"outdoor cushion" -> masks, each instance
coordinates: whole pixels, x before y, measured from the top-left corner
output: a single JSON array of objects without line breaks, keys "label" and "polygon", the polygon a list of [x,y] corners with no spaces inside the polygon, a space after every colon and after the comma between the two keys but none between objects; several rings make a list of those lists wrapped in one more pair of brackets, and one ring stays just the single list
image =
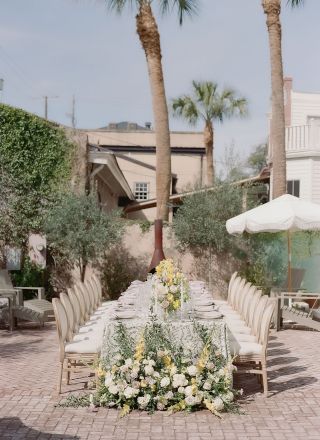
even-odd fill
[{"label": "outdoor cushion", "polygon": [[84,339],[76,341],[74,340],[70,342],[65,345],[65,352],[68,353],[85,353],[83,354],[90,353],[99,353],[101,350],[102,342],[101,338],[99,341],[97,338],[88,339],[90,338],[86,337]]},{"label": "outdoor cushion", "polygon": [[261,355],[262,353],[263,346],[261,344],[253,342],[233,342],[231,343],[230,344],[230,352],[235,355],[245,356],[256,355]]}]

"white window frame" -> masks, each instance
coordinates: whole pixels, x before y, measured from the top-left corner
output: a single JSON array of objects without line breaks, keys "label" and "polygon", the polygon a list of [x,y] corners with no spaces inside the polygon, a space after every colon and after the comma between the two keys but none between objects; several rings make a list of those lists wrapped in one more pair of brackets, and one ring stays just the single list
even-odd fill
[{"label": "white window frame", "polygon": [[[301,184],[300,179],[288,179],[287,182],[287,192],[292,195],[295,195],[295,192],[298,192],[298,196],[297,194],[296,197],[300,197]],[[290,181],[292,188],[292,193],[289,193],[288,190],[288,185]]]},{"label": "white window frame", "polygon": [[[149,199],[149,182],[137,181],[138,182],[134,182],[134,188],[133,190],[135,198],[138,201],[145,201]],[[146,192],[143,188],[142,190],[142,186],[146,186]],[[140,194],[140,196],[137,196],[137,194]],[[146,195],[142,197],[141,196],[141,195]],[[139,190],[139,186],[140,184],[140,188]]]}]

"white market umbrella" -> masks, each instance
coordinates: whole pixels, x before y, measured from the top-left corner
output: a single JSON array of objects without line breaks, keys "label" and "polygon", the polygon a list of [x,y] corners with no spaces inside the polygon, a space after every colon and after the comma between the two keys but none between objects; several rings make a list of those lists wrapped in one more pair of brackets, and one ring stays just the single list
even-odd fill
[{"label": "white market umbrella", "polygon": [[291,249],[290,232],[299,231],[303,231],[320,230],[320,205],[300,199],[289,194],[285,194],[265,204],[259,206],[230,219],[226,223],[227,231],[231,234],[240,234],[244,232],[252,233],[265,232],[276,232],[287,231],[288,235],[288,290],[291,291]]}]

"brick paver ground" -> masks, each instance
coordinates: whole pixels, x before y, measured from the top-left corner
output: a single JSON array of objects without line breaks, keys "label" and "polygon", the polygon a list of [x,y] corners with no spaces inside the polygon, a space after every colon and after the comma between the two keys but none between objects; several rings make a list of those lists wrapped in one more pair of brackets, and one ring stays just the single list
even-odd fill
[{"label": "brick paver ground", "polygon": [[[141,412],[135,412],[120,420],[118,411],[102,409],[92,412],[85,408],[61,408],[55,406],[59,400],[55,392],[57,369],[57,344],[54,326],[50,324],[43,329],[26,327],[11,334],[5,330],[0,330],[0,440],[45,439],[71,439],[104,440],[110,439],[137,440],[206,440],[210,439],[241,440],[269,439],[284,440],[320,440],[320,333],[295,330],[285,330],[278,333],[272,333],[268,358],[270,394],[268,398],[262,397],[255,377],[239,376],[235,383],[246,391],[241,404],[241,414],[226,414],[221,421],[206,410],[191,414],[180,413],[170,416],[165,413],[158,412],[152,415]],[[84,375],[73,384],[63,388],[66,396],[66,390],[75,391],[81,387],[85,379]]]}]

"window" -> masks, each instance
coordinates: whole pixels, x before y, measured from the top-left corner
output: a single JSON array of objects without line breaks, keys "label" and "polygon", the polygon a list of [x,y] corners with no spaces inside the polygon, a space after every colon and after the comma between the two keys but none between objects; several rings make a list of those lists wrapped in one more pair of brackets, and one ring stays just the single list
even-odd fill
[{"label": "window", "polygon": [[134,193],[136,200],[140,201],[147,200],[148,200],[148,183],[146,182],[136,182],[134,188]]},{"label": "window", "polygon": [[300,180],[288,180],[287,183],[287,193],[297,197],[301,196],[300,195]]}]

